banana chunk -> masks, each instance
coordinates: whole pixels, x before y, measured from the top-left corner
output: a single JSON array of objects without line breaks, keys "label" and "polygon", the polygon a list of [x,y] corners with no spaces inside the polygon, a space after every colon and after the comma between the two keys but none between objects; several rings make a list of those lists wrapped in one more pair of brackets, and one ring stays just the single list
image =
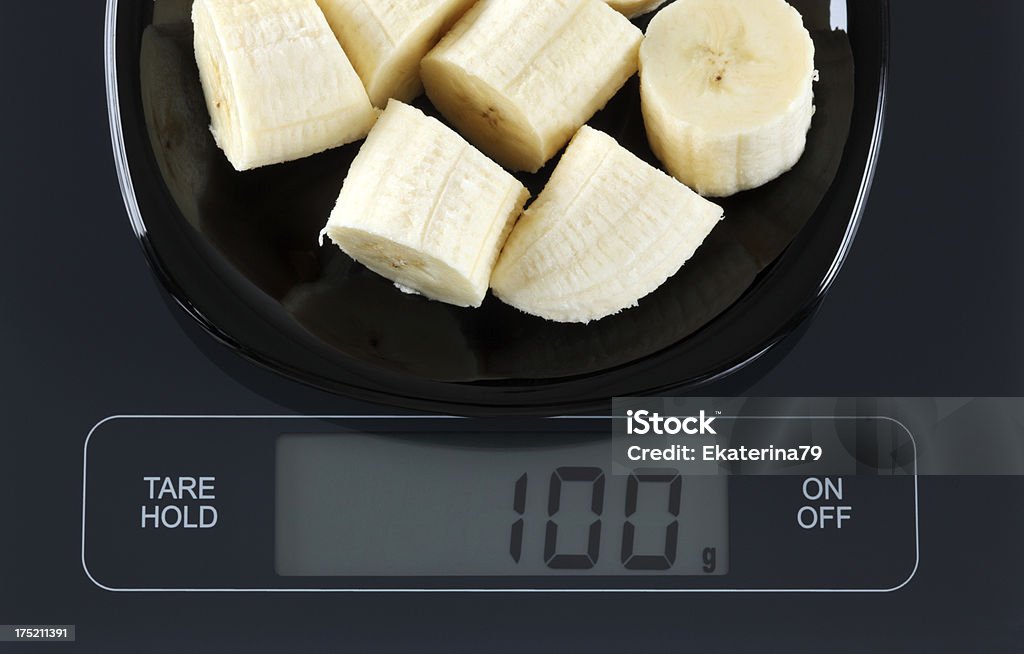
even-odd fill
[{"label": "banana chunk", "polygon": [[391,100],[351,166],[340,196],[323,232],[354,260],[396,283],[400,289],[459,306],[479,307],[486,294],[491,273],[501,248],[530,195],[523,185],[442,123],[403,103]]},{"label": "banana chunk", "polygon": [[784,0],[679,0],[654,16],[640,51],[642,110],[651,147],[672,175],[705,196],[722,197],[763,185],[791,169],[802,156],[813,113],[814,46],[798,12]]},{"label": "banana chunk", "polygon": [[236,170],[242,171],[301,158],[363,138],[377,117],[360,80],[314,0],[195,0],[192,11],[195,52],[215,140]]},{"label": "banana chunk", "polygon": [[423,92],[419,71],[421,60],[472,4],[474,0],[316,0],[363,82],[374,106],[384,107],[390,98],[408,102]]},{"label": "banana chunk", "polygon": [[638,301],[658,288],[687,262],[723,216],[723,209],[696,194],[678,181],[636,157],[605,133],[584,126],[568,146],[543,192],[523,215],[509,238],[492,276],[491,287],[501,300],[529,314],[559,322],[591,322],[636,305]]},{"label": "banana chunk", "polygon": [[537,171],[567,143],[574,133],[613,97],[636,71],[639,44],[643,36],[639,29],[600,0],[480,0],[422,62],[422,78],[429,98],[442,114],[470,141],[509,170]]},{"label": "banana chunk", "polygon": [[652,11],[664,4],[667,0],[604,0],[608,5],[628,18],[639,16]]}]

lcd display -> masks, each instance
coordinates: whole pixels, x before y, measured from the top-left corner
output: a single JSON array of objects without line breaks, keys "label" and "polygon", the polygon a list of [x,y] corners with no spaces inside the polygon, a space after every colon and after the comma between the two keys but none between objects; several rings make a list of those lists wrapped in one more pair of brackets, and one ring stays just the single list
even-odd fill
[{"label": "lcd display", "polygon": [[277,575],[294,576],[719,575],[728,572],[728,481],[724,476],[684,477],[672,469],[638,468],[630,474],[612,475],[610,450],[607,440],[538,447],[478,447],[425,441],[421,435],[407,437],[350,433],[333,435],[288,435],[278,438],[276,460],[275,554]]}]

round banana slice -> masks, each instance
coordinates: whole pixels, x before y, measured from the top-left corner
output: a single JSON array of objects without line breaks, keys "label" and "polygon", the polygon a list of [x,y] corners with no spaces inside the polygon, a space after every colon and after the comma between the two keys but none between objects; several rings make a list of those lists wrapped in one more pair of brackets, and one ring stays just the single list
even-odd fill
[{"label": "round banana slice", "polygon": [[612,137],[584,125],[568,146],[543,192],[525,212],[509,238],[491,278],[491,287],[501,300],[527,313],[557,322],[591,322],[635,305],[677,272],[694,253],[723,216],[723,210],[620,146]]},{"label": "round banana slice", "polygon": [[643,33],[626,19],[599,0],[480,0],[422,61],[422,78],[428,97],[449,122],[472,143],[508,169],[536,172],[564,146],[581,126],[603,107],[637,70],[637,54]]},{"label": "round banana slice", "polygon": [[216,141],[234,167],[240,171],[301,158],[363,138],[376,120],[376,113],[360,80],[314,0],[195,0],[192,10],[195,54]]},{"label": "round banana slice", "polygon": [[316,0],[363,82],[374,105],[383,108],[391,98],[407,102],[421,94],[423,90],[419,72],[421,60],[472,4],[474,0]]},{"label": "round banana slice", "polygon": [[802,156],[813,113],[814,46],[798,12],[784,0],[678,0],[654,16],[640,51],[642,109],[651,148],[672,175],[704,196],[721,197],[763,185],[791,169]]},{"label": "round banana slice", "polygon": [[638,16],[648,13],[656,9],[668,0],[604,0],[608,5],[628,18],[632,18]]},{"label": "round banana slice", "polygon": [[355,260],[395,283],[400,289],[459,306],[480,306],[486,293],[491,273],[499,252],[530,194],[523,185],[446,126],[408,105],[392,99],[351,165],[339,198],[323,233]]}]

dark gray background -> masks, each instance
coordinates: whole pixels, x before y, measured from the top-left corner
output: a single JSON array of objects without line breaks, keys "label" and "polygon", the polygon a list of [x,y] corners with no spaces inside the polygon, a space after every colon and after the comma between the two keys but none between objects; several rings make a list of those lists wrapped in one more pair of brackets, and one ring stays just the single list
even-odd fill
[{"label": "dark gray background", "polygon": [[[923,550],[922,571],[912,588],[889,596],[689,596],[348,596],[330,597],[120,596],[97,591],[82,574],[79,558],[81,443],[92,424],[113,413],[261,413],[300,408],[339,412],[380,411],[306,389],[238,359],[185,322],[163,297],[129,228],[115,177],[108,134],[102,63],[103,0],[6,3],[0,53],[7,90],[0,114],[7,128],[0,160],[2,236],[0,240],[0,350],[4,367],[0,467],[0,623],[75,623],[80,651],[232,651],[233,637],[246,630],[255,640],[244,651],[441,647],[449,651],[552,649],[765,651],[767,643],[783,643],[787,651],[1020,651],[1024,627],[1024,598],[1017,544],[980,538],[964,551]],[[1011,0],[964,3],[894,0],[892,85],[886,136],[874,191],[850,259],[816,319],[785,359],[747,390],[747,394],[865,396],[1024,395],[1024,291],[1021,130],[1024,3]],[[981,479],[923,486],[922,542],[992,526],[982,501],[1018,507],[1021,486]],[[258,618],[279,607],[303,615],[289,624]],[[1016,536],[1021,539],[1020,518],[1010,515]]]}]

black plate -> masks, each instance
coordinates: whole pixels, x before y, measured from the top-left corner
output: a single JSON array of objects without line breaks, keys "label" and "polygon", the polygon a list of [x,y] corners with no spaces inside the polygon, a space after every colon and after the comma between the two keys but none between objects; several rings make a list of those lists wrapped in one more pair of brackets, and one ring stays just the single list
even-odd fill
[{"label": "black plate", "polygon": [[[449,412],[527,411],[552,413],[600,405],[612,397],[691,389],[741,368],[778,342],[812,311],[837,274],[855,233],[872,176],[882,125],[888,44],[888,0],[859,0],[849,3],[848,32],[830,29],[830,0],[794,0],[814,37],[821,80],[815,87],[817,107],[805,155],[792,171],[764,187],[725,200],[726,217],[684,269],[636,308],[590,325],[558,325],[520,313],[490,296],[479,310],[462,309],[403,294],[331,246],[317,247],[317,236],[335,201],[358,143],[304,160],[236,174],[213,142],[192,53],[191,27],[187,20],[153,25],[154,3],[108,0],[108,99],[115,154],[131,221],[157,274],[177,301],[212,334],[246,356],[288,376],[330,391],[391,404]],[[636,77],[590,122],[651,163],[640,111]],[[542,188],[553,164],[536,175],[520,176],[535,194]],[[188,0],[157,0],[164,8],[176,6],[187,16]],[[433,112],[422,98],[417,105]]]}]

